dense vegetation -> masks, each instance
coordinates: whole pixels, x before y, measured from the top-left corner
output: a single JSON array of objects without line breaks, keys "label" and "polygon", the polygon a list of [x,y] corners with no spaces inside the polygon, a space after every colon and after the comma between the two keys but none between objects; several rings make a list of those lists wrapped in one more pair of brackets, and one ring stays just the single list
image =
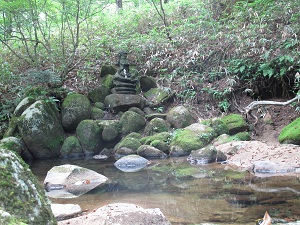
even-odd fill
[{"label": "dense vegetation", "polygon": [[[214,107],[220,111],[226,112],[237,95],[249,95],[254,99],[281,98],[291,98],[297,94],[300,84],[300,46],[298,38],[300,31],[300,5],[298,0],[285,1],[281,0],[171,0],[164,4],[161,0],[136,0],[123,2],[123,10],[114,11],[114,3],[91,0],[13,0],[0,2],[0,41],[1,45],[0,72],[0,122],[8,119],[17,103],[25,96],[48,96],[55,100],[62,98],[66,93],[74,91],[83,93],[100,83],[99,76],[102,65],[116,63],[118,51],[128,50],[131,63],[135,64],[139,75],[147,74],[155,77],[162,87],[175,94],[175,101],[187,103],[192,106],[200,104],[210,111]],[[58,79],[57,85],[47,86],[48,79]]]}]

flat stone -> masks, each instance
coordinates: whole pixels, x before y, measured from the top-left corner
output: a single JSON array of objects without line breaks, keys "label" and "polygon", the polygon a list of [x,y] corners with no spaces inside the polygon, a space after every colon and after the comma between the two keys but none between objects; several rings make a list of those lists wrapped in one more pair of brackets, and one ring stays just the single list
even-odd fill
[{"label": "flat stone", "polygon": [[62,220],[69,219],[75,217],[82,212],[82,211],[81,207],[77,204],[51,204],[51,209],[55,218],[59,221]]},{"label": "flat stone", "polygon": [[145,209],[137,205],[124,203],[116,203],[114,204],[109,204],[100,208],[93,212],[88,214],[88,215],[75,218],[63,221],[58,222],[58,225],[72,224],[75,225],[85,224],[94,225],[107,225],[120,224],[124,225],[143,224],[168,225],[172,224],[168,221],[159,208],[151,209]]}]

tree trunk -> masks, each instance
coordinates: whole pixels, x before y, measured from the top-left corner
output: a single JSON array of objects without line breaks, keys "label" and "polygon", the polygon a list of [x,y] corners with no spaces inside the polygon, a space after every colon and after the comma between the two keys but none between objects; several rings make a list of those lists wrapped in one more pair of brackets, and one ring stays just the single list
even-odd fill
[{"label": "tree trunk", "polygon": [[123,0],[116,0],[117,9],[118,11],[122,9],[123,6],[122,1]]}]

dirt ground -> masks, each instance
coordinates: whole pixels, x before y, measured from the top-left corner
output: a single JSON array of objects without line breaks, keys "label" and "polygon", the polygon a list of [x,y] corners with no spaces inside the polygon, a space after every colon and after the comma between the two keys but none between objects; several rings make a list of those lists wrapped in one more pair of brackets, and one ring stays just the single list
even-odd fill
[{"label": "dirt ground", "polygon": [[[294,168],[300,168],[300,150],[300,146],[289,144],[279,144],[278,137],[282,129],[291,122],[300,116],[293,106],[287,105],[289,106],[269,106],[261,107],[253,111],[259,119],[258,123],[253,128],[250,142],[238,143],[230,143],[222,145],[221,149],[226,152],[231,151],[236,144],[236,151],[233,155],[232,152],[228,154],[228,165],[233,165],[243,170],[248,169],[252,166],[255,161],[268,161],[276,163],[278,167],[287,169]],[[276,99],[273,101],[285,101],[280,99]],[[251,128],[251,121],[250,126]]]}]

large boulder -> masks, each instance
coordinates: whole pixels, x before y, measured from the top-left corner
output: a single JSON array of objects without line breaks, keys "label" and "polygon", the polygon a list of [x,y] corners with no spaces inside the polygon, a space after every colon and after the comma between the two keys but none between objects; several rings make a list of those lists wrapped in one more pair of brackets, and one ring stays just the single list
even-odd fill
[{"label": "large boulder", "polygon": [[114,148],[115,152],[115,156],[118,158],[123,156],[132,154],[136,154],[137,150],[141,145],[140,139],[141,137],[142,136],[136,133],[131,133],[123,138]]},{"label": "large boulder", "polygon": [[62,126],[58,115],[58,111],[55,105],[48,101],[43,100],[39,100],[33,104],[23,112],[19,119],[18,126],[19,132],[21,136],[32,155],[36,158],[50,158],[59,156],[59,152],[63,142],[64,138],[64,130]]},{"label": "large boulder", "polygon": [[37,180],[23,160],[16,156],[16,154],[8,150],[0,148],[0,160],[1,164],[0,175],[0,224],[21,224],[20,221],[24,224],[40,225],[41,224],[49,225],[56,224],[56,221],[50,208],[50,202],[45,196],[45,191],[39,184]]},{"label": "large boulder", "polygon": [[148,158],[163,158],[161,159],[167,158],[167,154],[166,154],[162,151],[150,145],[141,145],[137,150],[137,154],[143,157]]},{"label": "large boulder", "polygon": [[127,134],[133,132],[137,132],[141,130],[145,127],[146,123],[146,122],[145,118],[141,115],[135,112],[131,111],[127,111],[121,116],[120,121],[122,128],[122,134]]},{"label": "large boulder", "polygon": [[141,76],[139,82],[140,80],[140,87],[143,92],[147,92],[148,91],[152,88],[156,88],[157,86],[155,78],[148,76]]},{"label": "large boulder", "polygon": [[168,122],[161,118],[153,118],[148,124],[147,122],[146,128],[145,126],[144,133],[147,135],[152,135],[156,133],[166,132],[170,131],[170,124]]},{"label": "large boulder", "polygon": [[172,225],[166,218],[163,214],[158,208],[152,209],[145,209],[139,206],[133,204],[121,203],[116,203],[114,204],[109,204],[102,207],[87,215],[59,222],[58,223],[59,225],[76,224],[102,225],[111,225],[115,224],[130,225],[146,224],[165,225]]},{"label": "large boulder", "polygon": [[294,120],[294,121],[283,128],[278,138],[280,143],[284,143],[300,145],[300,116],[298,119]]},{"label": "large boulder", "polygon": [[107,107],[111,109],[113,111],[119,112],[120,111],[125,111],[132,107],[137,107],[143,109],[145,105],[145,101],[141,96],[132,94],[118,94],[114,93],[116,94],[111,94],[107,96],[106,97],[104,102],[106,106]]},{"label": "large boulder", "polygon": [[170,148],[169,143],[172,138],[172,134],[169,132],[162,132],[153,135],[144,137],[140,139],[140,142],[144,145],[149,145],[154,147],[162,151],[167,154],[169,154]]},{"label": "large boulder", "polygon": [[175,133],[174,138],[171,142],[171,147],[170,156],[182,156],[190,154],[191,151],[194,150],[200,149],[206,146],[215,136],[215,134],[212,128],[203,124],[195,123],[196,124],[192,124],[184,129],[180,130],[175,130]]},{"label": "large boulder", "polygon": [[161,104],[171,98],[173,94],[168,91],[165,90],[160,88],[151,88],[151,89],[144,93],[145,98],[153,105],[151,106],[156,106]]},{"label": "large boulder", "polygon": [[4,148],[5,149],[14,151],[16,153],[21,156],[24,160],[29,161],[33,159],[33,157],[31,153],[29,151],[23,140],[21,138],[13,137],[8,137],[1,140],[0,141],[0,148]]},{"label": "large boulder", "polygon": [[246,122],[242,116],[238,114],[231,114],[227,116],[225,116],[222,118],[221,119],[226,125],[228,129],[229,134],[232,135],[236,134],[240,132],[246,131],[247,130],[247,126]]},{"label": "large boulder", "polygon": [[187,159],[191,164],[195,164],[200,165],[206,164],[214,162],[222,162],[227,160],[227,157],[222,151],[218,150],[213,146],[209,146],[201,149],[192,151],[188,158]]},{"label": "large boulder", "polygon": [[61,156],[64,158],[73,158],[84,157],[84,154],[82,148],[78,139],[74,136],[69,136],[69,137],[65,139],[63,145],[61,149]]},{"label": "large boulder", "polygon": [[76,131],[77,137],[83,149],[83,151],[86,156],[91,156],[97,154],[103,149],[103,145],[102,134],[103,129],[99,126],[98,121],[92,120],[84,120],[82,121],[81,121],[76,129]]},{"label": "large boulder", "polygon": [[93,103],[100,102],[104,102],[106,96],[110,94],[111,92],[109,88],[103,85],[101,85],[101,86],[94,89],[90,91],[89,90],[88,97]]},{"label": "large boulder", "polygon": [[71,94],[63,101],[61,113],[62,113],[62,124],[65,130],[71,132],[75,131],[76,128],[81,121],[90,118],[91,110],[90,102],[88,98],[85,96],[81,94]]},{"label": "large boulder", "polygon": [[172,127],[177,128],[183,128],[188,126],[196,122],[191,113],[186,107],[182,106],[177,106],[173,108],[167,113],[167,118],[166,116],[167,121],[171,124]]}]

